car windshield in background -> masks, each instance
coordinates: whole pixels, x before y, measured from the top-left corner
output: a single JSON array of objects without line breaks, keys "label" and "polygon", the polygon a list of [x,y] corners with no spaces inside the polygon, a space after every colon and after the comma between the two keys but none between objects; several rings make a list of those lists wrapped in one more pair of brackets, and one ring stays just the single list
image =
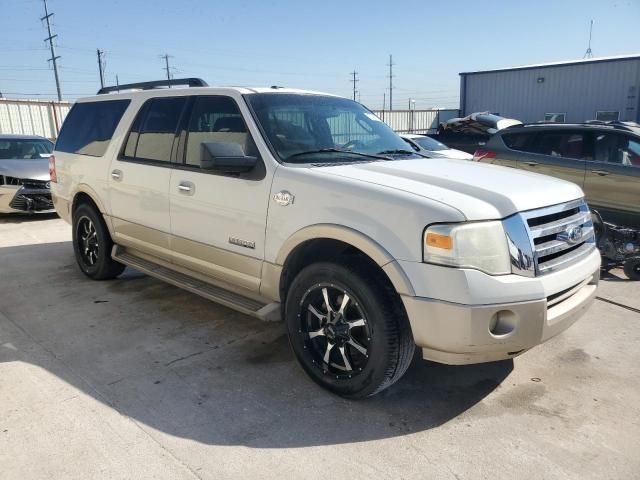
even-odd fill
[{"label": "car windshield in background", "polygon": [[299,163],[306,162],[343,162],[347,156],[350,161],[369,161],[377,158],[384,159],[412,156],[412,152],[407,152],[407,145],[395,132],[377,117],[361,105],[353,101],[336,97],[278,93],[249,94],[246,97],[253,110],[262,129],[281,160]]},{"label": "car windshield in background", "polygon": [[433,151],[438,151],[450,149],[446,145],[430,137],[425,136],[423,137],[415,137],[410,139],[426,150]]},{"label": "car windshield in background", "polygon": [[29,139],[0,139],[0,160],[5,159],[35,159],[46,158],[51,154],[53,147],[53,143],[47,140]]}]

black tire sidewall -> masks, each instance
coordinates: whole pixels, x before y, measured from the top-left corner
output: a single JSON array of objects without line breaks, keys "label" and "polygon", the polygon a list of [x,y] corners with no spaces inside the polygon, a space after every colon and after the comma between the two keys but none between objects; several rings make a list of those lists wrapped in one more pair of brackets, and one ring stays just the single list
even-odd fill
[{"label": "black tire sidewall", "polygon": [[[78,207],[74,212],[72,234],[74,254],[79,267],[84,274],[94,279],[101,279],[109,277],[112,269],[111,249],[113,244],[111,238],[101,215],[91,206],[84,204]],[[99,245],[98,258],[94,265],[89,265],[84,262],[78,244],[78,225],[80,220],[85,217],[90,219],[96,229],[96,233]]]},{"label": "black tire sidewall", "polygon": [[[340,265],[329,263],[317,263],[303,269],[293,281],[287,296],[285,306],[285,317],[291,346],[302,367],[315,382],[339,395],[350,398],[363,398],[375,392],[388,376],[389,365],[393,362],[388,345],[390,340],[385,319],[381,317],[389,311],[384,290],[376,285],[368,282],[360,275]],[[304,338],[299,334],[300,324],[299,314],[302,300],[309,289],[320,284],[330,284],[344,290],[359,306],[368,323],[370,338],[367,363],[361,372],[353,373],[352,378],[338,377],[333,374],[323,372],[319,365],[313,363],[311,354],[304,347]]]},{"label": "black tire sidewall", "polygon": [[638,281],[640,280],[640,274],[636,270],[640,264],[640,257],[632,257],[632,258],[625,260],[623,267],[625,275],[631,280]]}]

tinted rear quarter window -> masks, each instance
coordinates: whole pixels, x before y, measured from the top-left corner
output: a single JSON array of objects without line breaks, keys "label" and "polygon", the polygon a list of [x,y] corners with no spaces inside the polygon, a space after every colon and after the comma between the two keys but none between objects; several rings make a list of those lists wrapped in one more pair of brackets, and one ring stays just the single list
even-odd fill
[{"label": "tinted rear quarter window", "polygon": [[546,131],[538,133],[531,147],[532,152],[550,156],[577,159],[582,159],[591,158],[591,155],[587,155],[587,145],[585,140],[586,134],[578,131]]},{"label": "tinted rear quarter window", "polygon": [[513,150],[522,151],[529,151],[529,145],[531,144],[531,140],[535,134],[522,132],[523,133],[516,133],[506,134],[502,135],[502,139],[507,147]]},{"label": "tinted rear quarter window", "polygon": [[65,120],[55,146],[56,151],[99,157],[104,155],[115,130],[131,100],[121,100],[75,103]]}]

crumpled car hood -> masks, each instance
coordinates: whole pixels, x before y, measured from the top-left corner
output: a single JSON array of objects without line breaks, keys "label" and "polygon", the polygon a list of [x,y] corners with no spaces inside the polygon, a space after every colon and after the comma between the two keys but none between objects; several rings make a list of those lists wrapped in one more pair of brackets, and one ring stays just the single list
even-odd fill
[{"label": "crumpled car hood", "polygon": [[48,181],[50,179],[48,167],[48,159],[44,158],[45,159],[4,159],[0,160],[0,175],[9,176],[24,179],[28,179]]}]

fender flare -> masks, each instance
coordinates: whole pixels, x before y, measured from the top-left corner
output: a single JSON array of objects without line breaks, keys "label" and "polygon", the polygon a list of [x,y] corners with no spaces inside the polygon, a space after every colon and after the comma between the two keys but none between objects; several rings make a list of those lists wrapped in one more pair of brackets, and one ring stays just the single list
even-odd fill
[{"label": "fender flare", "polygon": [[[101,213],[106,224],[110,234],[113,239],[113,227],[111,222],[110,217],[107,213],[103,203],[93,188],[86,184],[79,184],[77,187],[72,199],[71,210],[72,210],[77,197],[80,193],[87,195],[95,204],[98,208],[100,213]],[[73,211],[70,211],[71,215],[73,215]]]},{"label": "fender flare", "polygon": [[348,244],[361,251],[375,262],[385,272],[398,294],[403,295],[415,296],[415,292],[409,278],[396,260],[388,251],[373,239],[357,230],[342,225],[332,224],[315,224],[301,229],[290,236],[283,244],[279,251],[275,263],[282,268],[292,252],[299,246],[307,241],[321,238],[337,240]]}]

